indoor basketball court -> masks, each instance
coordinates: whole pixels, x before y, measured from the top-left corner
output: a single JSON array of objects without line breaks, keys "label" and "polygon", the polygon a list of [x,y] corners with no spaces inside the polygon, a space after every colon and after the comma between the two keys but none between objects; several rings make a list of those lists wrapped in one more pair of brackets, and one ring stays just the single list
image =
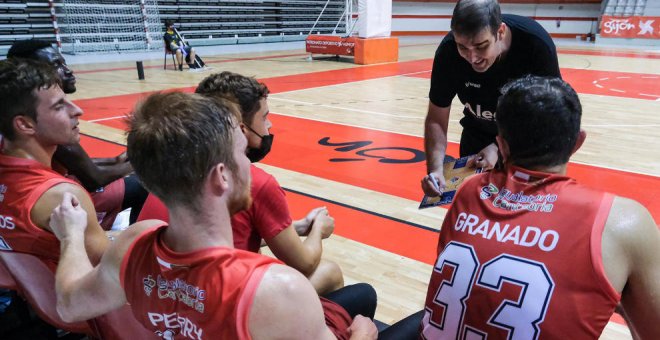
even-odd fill
[{"label": "indoor basketball court", "polygon": [[[419,182],[425,171],[423,147],[423,123],[426,112],[432,56],[440,38],[406,38],[401,41],[399,62],[359,67],[348,62],[309,60],[302,49],[205,57],[213,72],[227,70],[256,77],[270,88],[269,104],[275,140],[272,152],[258,165],[275,176],[286,191],[293,217],[301,216],[314,207],[326,205],[337,223],[334,235],[324,243],[324,257],[340,263],[347,283],[368,282],[378,290],[377,319],[390,324],[422,308],[432,265],[436,257],[437,232],[447,210],[440,208],[417,210],[422,195]],[[571,42],[564,48],[560,38],[557,42],[562,76],[576,88],[583,104],[583,126],[588,134],[586,143],[574,157],[568,173],[585,184],[638,200],[650,210],[656,221],[660,221],[660,166],[658,149],[660,120],[654,113],[660,100],[660,53],[618,48],[596,48]],[[168,90],[191,91],[208,73],[182,73],[162,69],[158,61],[146,64],[146,79],[138,82],[132,62],[74,65],[79,90],[73,97],[83,110],[82,145],[95,157],[113,156],[124,149],[124,117],[138,100],[153,91]],[[454,100],[450,125],[448,154],[458,155],[460,102]],[[622,320],[615,316],[603,335],[604,339],[624,339],[630,337]]]},{"label": "indoor basketball court", "polygon": [[[160,52],[151,54],[151,59],[143,58],[145,80],[138,80],[134,58],[122,56],[123,61],[103,61],[108,56],[64,55],[77,78],[77,92],[69,97],[85,111],[80,122],[82,147],[93,157],[113,157],[125,149],[125,119],[137,102],[154,91],[192,91],[201,80],[213,72],[230,71],[256,77],[270,88],[268,100],[275,139],[271,153],[257,165],[273,175],[283,187],[294,219],[319,206],[327,206],[337,226],[332,237],[324,241],[323,257],[338,262],[347,283],[366,282],[377,288],[378,296],[377,320],[391,324],[423,308],[428,282],[437,254],[438,232],[446,212],[446,208],[417,209],[423,195],[419,182],[426,172],[423,137],[433,56],[443,35],[425,33],[415,36],[408,34],[399,36],[398,61],[364,65],[355,64],[350,57],[329,58],[306,53],[303,42],[270,43],[220,48],[202,47],[198,49],[209,69],[201,72],[178,72],[166,58],[166,70]],[[586,143],[573,157],[567,173],[583,184],[636,200],[649,209],[656,223],[660,223],[660,118],[660,51],[657,46],[601,45],[555,34],[562,77],[576,89],[583,106],[582,126],[588,133]],[[447,154],[457,156],[462,105],[455,97],[450,118]],[[600,339],[630,339],[631,335],[621,317],[615,314]]]}]

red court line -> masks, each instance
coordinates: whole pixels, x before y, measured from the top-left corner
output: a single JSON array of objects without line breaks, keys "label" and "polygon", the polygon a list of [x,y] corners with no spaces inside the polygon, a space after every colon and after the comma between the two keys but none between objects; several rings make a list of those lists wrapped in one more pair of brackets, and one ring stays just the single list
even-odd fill
[{"label": "red court line", "polygon": [[[278,137],[272,155],[266,158],[266,162],[283,168],[314,175],[414,200],[420,200],[419,179],[424,172],[423,162],[412,164],[392,164],[380,163],[373,158],[362,161],[335,163],[328,162],[330,147],[320,147],[317,142],[324,137],[332,137],[331,142],[344,142],[364,139],[374,141],[370,147],[404,147],[422,150],[422,139],[414,137],[287,117],[274,116],[274,132]],[[432,59],[424,60],[304,74],[263,79],[274,93],[349,82],[422,72],[430,69]],[[654,177],[587,166],[584,171],[580,166],[573,165],[569,168],[585,184],[600,188],[604,183],[608,183],[607,189],[620,195],[636,199],[649,208],[656,220],[660,221],[660,201],[654,202],[653,197],[659,197],[660,189],[658,178]],[[76,102],[87,112],[83,119],[95,119],[129,112],[136,100],[147,93],[143,93],[78,101]],[[597,76],[607,75],[624,75],[620,72],[601,72],[578,70],[574,73],[565,71],[567,79],[581,72]],[[111,120],[100,123],[122,129],[126,129],[122,120]],[[409,153],[400,150],[391,152],[390,157],[410,157]],[[456,155],[456,145],[450,144],[449,153]],[[590,84],[577,83],[578,92],[582,92],[580,86],[584,87]],[[275,156],[278,150],[288,150],[282,156]],[[340,158],[346,154],[336,152],[333,157]],[[383,156],[381,149],[370,154]],[[191,87],[183,89],[191,91]]]},{"label": "red court line", "polygon": [[660,59],[660,53],[644,52],[622,51],[606,50],[582,50],[576,49],[558,48],[558,53],[563,54],[592,55],[590,56],[603,56],[616,57],[635,58]]},{"label": "red court line", "polygon": [[80,142],[81,145],[91,157],[97,158],[114,157],[126,150],[126,147],[118,144],[113,143],[100,139],[92,137],[85,135],[81,135]]},{"label": "red court line", "polygon": [[[280,58],[298,56],[305,56],[309,54],[305,53],[296,53],[294,54],[287,54],[267,56],[258,57],[232,58],[225,59],[221,60],[213,60],[205,61],[206,64],[224,63],[233,62],[255,60],[264,60]],[[74,74],[82,74],[102,72],[116,71],[129,70],[134,70],[134,67],[124,67],[120,68],[109,68],[105,69],[83,70],[74,70]],[[163,66],[157,65],[153,65],[149,66],[142,67],[146,69],[156,68],[160,68]],[[215,58],[221,58],[220,56]]]},{"label": "red court line", "polygon": [[[420,181],[426,171],[423,157],[412,163],[383,163],[378,157],[384,157],[401,160],[413,158],[414,153],[391,147],[416,149],[421,153],[423,149],[423,138],[292,117],[273,115],[271,119],[273,123],[273,133],[277,136],[271,152],[263,161],[264,163],[286,169],[417,201],[421,199]],[[621,196],[632,198],[640,202],[650,210],[656,221],[660,222],[660,182],[659,177],[601,168],[594,166],[570,163],[567,173],[585,185],[602,190],[606,190]],[[332,143],[371,141],[371,144],[345,152],[335,150],[341,146],[321,146],[318,141],[329,136]],[[448,143],[448,154],[458,156],[458,143]],[[330,158],[357,159],[353,161],[330,162]]]},{"label": "red court line", "polygon": [[335,234],[365,244],[428,264],[433,264],[437,255],[436,250],[438,238],[438,232],[413,227],[389,219],[358,211],[350,208],[287,191],[287,198],[293,219],[304,216],[312,209],[321,206],[326,206],[335,220]]},{"label": "red court line", "polygon": [[[304,216],[312,209],[321,206],[327,206],[335,220],[335,234],[364,244],[431,265],[436,261],[438,234],[434,231],[418,228],[390,219],[359,211],[348,206],[335,204],[326,200],[322,201],[313,197],[300,194],[287,190],[287,199],[293,217]],[[83,135],[80,142],[92,157],[109,157],[114,156],[126,148],[119,145]],[[620,316],[613,314],[611,321],[626,325]]]},{"label": "red court line", "polygon": [[[632,98],[648,100],[655,100],[660,99],[660,75],[639,73],[589,70],[583,69],[561,68],[562,78],[570,84],[579,94],[591,94],[617,97]],[[431,71],[414,74],[410,76],[427,79],[431,78]]]},{"label": "red court line", "polygon": [[[415,61],[375,65],[330,71],[314,72],[296,75],[284,76],[261,79],[259,80],[267,84],[272,93],[276,93],[360,81],[399,75],[408,75],[412,73],[428,71],[430,68],[428,59],[420,61]],[[83,119],[88,121],[126,115],[132,111],[133,107],[138,100],[147,96],[154,91],[137,93],[115,96],[78,100],[74,102],[84,110]],[[121,119],[113,120],[100,122],[101,124],[122,129],[126,129]],[[195,87],[185,87],[170,90],[193,92]]]},{"label": "red court line", "polygon": [[[627,52],[602,50],[596,51],[559,48],[557,53],[570,54],[601,56],[626,57],[631,58],[639,58],[660,59],[660,54],[647,52]],[[286,54],[260,57],[240,58],[236,58],[220,60],[211,60],[205,62],[208,64],[233,62],[255,60],[264,60],[309,55],[306,53],[296,53],[292,54]],[[88,70],[74,70],[74,74],[82,74],[128,70],[133,70],[135,67],[121,67],[119,68],[112,68]],[[425,34],[420,34],[416,31],[407,32],[401,31],[399,35],[423,35]],[[144,69],[160,68],[160,65],[152,65],[150,66],[145,66]],[[445,36],[447,32],[437,32],[435,30],[433,35],[441,34]],[[401,47],[407,47],[425,45],[429,44],[416,44],[414,45],[406,45]]]}]

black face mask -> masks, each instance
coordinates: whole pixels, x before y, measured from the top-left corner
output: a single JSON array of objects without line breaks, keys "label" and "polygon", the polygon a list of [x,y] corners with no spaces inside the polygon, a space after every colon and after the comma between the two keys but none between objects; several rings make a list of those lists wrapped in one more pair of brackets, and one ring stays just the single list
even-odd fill
[{"label": "black face mask", "polygon": [[253,163],[258,162],[264,158],[270,151],[273,143],[274,135],[272,134],[261,136],[249,126],[244,125],[256,135],[261,138],[261,142],[259,148],[254,148],[248,147],[248,150],[246,154],[249,160]]}]

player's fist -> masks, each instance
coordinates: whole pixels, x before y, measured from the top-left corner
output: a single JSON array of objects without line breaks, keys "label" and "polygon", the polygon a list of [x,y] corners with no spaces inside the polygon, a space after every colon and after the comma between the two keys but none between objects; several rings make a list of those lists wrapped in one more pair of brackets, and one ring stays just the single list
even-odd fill
[{"label": "player's fist", "polygon": [[357,315],[353,320],[352,324],[348,329],[351,335],[351,339],[377,339],[378,335],[378,330],[376,326],[372,320],[368,318],[361,315]]},{"label": "player's fist", "polygon": [[84,237],[84,232],[87,226],[87,213],[81,206],[76,196],[68,192],[65,192],[62,199],[62,203],[54,209],[50,216],[49,225],[53,232],[60,241],[71,237],[79,236]]},{"label": "player's fist", "polygon": [[320,228],[321,234],[323,239],[328,238],[334,231],[335,226],[334,222],[334,218],[329,215],[327,209],[322,209],[324,210],[319,211],[314,219],[313,228]]}]

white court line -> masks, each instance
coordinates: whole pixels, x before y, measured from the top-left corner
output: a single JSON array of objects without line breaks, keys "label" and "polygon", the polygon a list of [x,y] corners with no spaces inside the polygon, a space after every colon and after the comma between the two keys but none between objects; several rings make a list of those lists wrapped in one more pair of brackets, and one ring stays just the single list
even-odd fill
[{"label": "white court line", "polygon": [[614,128],[621,127],[638,127],[642,128],[647,127],[659,127],[660,125],[660,124],[608,124],[581,124],[582,127],[610,127]]},{"label": "white court line", "polygon": [[[319,119],[315,118],[301,117],[296,115],[271,112],[277,115],[285,116],[302,119],[326,123],[335,124],[369,130],[391,133],[399,135],[410,136],[414,137],[423,138],[423,136],[414,134],[406,133],[383,129],[361,126],[353,124],[339,123],[328,120]],[[660,177],[659,175],[637,171],[598,164],[588,163],[571,160],[570,163],[578,164],[613,170],[630,173],[654,177]],[[447,141],[452,142],[457,144],[460,142],[452,140]],[[459,120],[450,120],[450,122],[455,122]]]},{"label": "white court line", "polygon": [[[276,112],[270,112],[278,115],[314,121],[345,126],[353,127],[357,128],[377,131],[396,134],[401,135],[414,137],[423,138],[423,135],[407,133],[384,129],[368,127],[347,123],[339,123],[335,121],[328,120],[315,118],[306,117],[302,117],[298,115],[291,114],[287,114]],[[449,120],[452,121],[459,121],[457,120]],[[459,142],[451,141],[457,143]]]},{"label": "white court line", "polygon": [[640,78],[645,79],[657,79],[660,77],[656,76],[643,76]]},{"label": "white court line", "polygon": [[86,121],[89,122],[94,123],[96,122],[112,120],[120,118],[123,118],[121,119],[128,117],[125,115],[123,116],[117,116],[105,118],[90,120]]},{"label": "white court line", "polygon": [[650,94],[639,93],[639,95],[644,96],[653,97],[660,98],[660,95],[656,95]]},{"label": "white court line", "polygon": [[407,119],[411,119],[422,120],[426,117],[412,116],[406,116],[398,114],[392,114],[367,110],[363,110],[345,107],[329,105],[315,103],[295,100],[289,99],[277,98],[271,95],[269,99],[282,101],[287,102],[303,104],[311,106],[320,107],[350,111],[370,114],[384,116]]},{"label": "white court line", "polygon": [[301,92],[311,90],[322,89],[345,85],[349,84],[353,84],[362,82],[371,81],[390,78],[405,76],[409,76],[419,74],[431,72],[431,70],[424,70],[426,71],[421,71],[401,74],[383,77],[368,79],[359,80],[353,81],[349,81],[336,84],[326,85],[313,87],[287,91],[281,92],[276,93],[278,94],[284,94]]},{"label": "white court line", "polygon": [[599,84],[595,84],[596,87],[601,88],[605,88],[603,86]]},{"label": "white court line", "polygon": [[626,91],[617,89],[608,89],[611,91],[621,93],[626,93]]}]

